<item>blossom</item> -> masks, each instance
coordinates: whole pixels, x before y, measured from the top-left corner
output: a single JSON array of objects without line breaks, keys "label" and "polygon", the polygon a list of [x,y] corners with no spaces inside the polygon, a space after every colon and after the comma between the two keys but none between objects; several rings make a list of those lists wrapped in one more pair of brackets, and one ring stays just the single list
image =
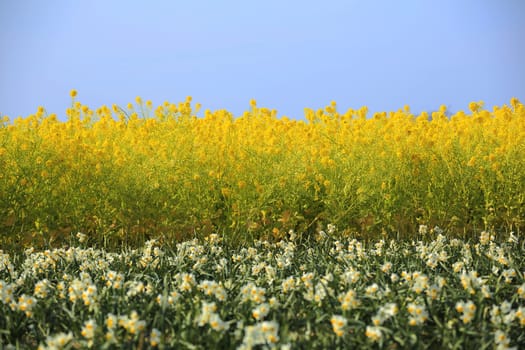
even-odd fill
[{"label": "blossom", "polygon": [[245,332],[243,340],[241,345],[238,349],[251,349],[258,345],[274,344],[279,341],[279,337],[278,333],[279,327],[278,323],[274,321],[265,321],[253,325],[245,327]]},{"label": "blossom", "polygon": [[259,304],[252,312],[252,317],[257,320],[259,321],[265,318],[268,314],[270,310],[270,308],[269,304],[265,303],[261,303],[263,304]]},{"label": "blossom", "polygon": [[217,309],[215,302],[208,302],[202,301],[201,313],[200,314],[197,320],[198,320],[198,324],[199,326],[203,326],[209,322],[210,318],[210,317]]},{"label": "blossom", "polygon": [[452,267],[454,272],[457,273],[461,271],[464,267],[464,262],[460,261],[457,262],[452,265]]},{"label": "blossom", "polygon": [[514,350],[518,348],[516,347],[509,347],[510,343],[510,339],[506,333],[500,330],[496,330],[494,334],[494,341],[496,345],[496,349],[499,350],[505,350],[503,349]]},{"label": "blossom", "polygon": [[92,306],[96,301],[97,297],[97,289],[96,285],[92,284],[90,284],[86,286],[85,290],[81,292],[81,297],[84,303],[84,305],[88,306]]},{"label": "blossom", "polygon": [[118,321],[118,317],[111,313],[109,313],[106,317],[105,324],[108,329],[114,329],[117,325]]},{"label": "blossom", "polygon": [[228,329],[229,325],[227,322],[223,321],[217,313],[211,313],[209,318],[208,323],[212,329],[216,331],[221,332]]},{"label": "blossom", "polygon": [[26,294],[22,294],[18,299],[18,303],[16,304],[16,308],[20,311],[21,311],[25,313],[27,317],[29,317],[33,316],[33,309],[37,302],[37,301],[34,297],[25,295]]},{"label": "blossom", "polygon": [[481,245],[487,245],[491,242],[493,242],[495,237],[493,235],[486,231],[482,231],[479,239]]},{"label": "blossom", "polygon": [[118,322],[119,326],[120,326],[126,330],[129,335],[135,335],[141,332],[145,329],[146,323],[145,321],[139,319],[138,311],[132,310],[129,315],[120,316]]},{"label": "blossom", "polygon": [[331,325],[334,332],[337,336],[341,337],[344,333],[344,329],[347,323],[347,319],[340,315],[333,315],[330,320]]},{"label": "blossom", "polygon": [[250,282],[241,288],[241,290],[242,302],[251,301],[255,303],[263,303],[266,299],[265,294],[266,290],[265,289],[261,287],[257,287],[254,283]]},{"label": "blossom", "polygon": [[525,307],[521,306],[516,310],[515,315],[515,317],[518,319],[520,326],[524,327],[525,325]]},{"label": "blossom", "polygon": [[460,276],[460,280],[463,287],[463,288],[471,294],[475,294],[476,293],[476,289],[480,287],[483,283],[482,279],[478,277],[479,275],[477,271],[471,271],[467,273],[463,271]]},{"label": "blossom", "polygon": [[505,283],[509,284],[512,283],[513,278],[516,277],[516,272],[512,267],[511,269],[507,269],[502,272],[502,276],[504,277],[505,281]]},{"label": "blossom", "polygon": [[366,287],[365,291],[366,295],[370,297],[373,296],[379,291],[379,287],[377,283],[374,283]]},{"label": "blossom", "polygon": [[196,280],[194,274],[190,273],[182,273],[177,276],[179,281],[180,279],[179,290],[182,292],[187,292],[191,291],[194,285],[196,285]]},{"label": "blossom", "polygon": [[93,339],[95,335],[95,331],[97,327],[96,322],[94,319],[89,319],[91,320],[86,321],[83,326],[81,331],[81,335],[88,340],[92,340]]},{"label": "blossom", "polygon": [[438,297],[441,291],[441,288],[438,286],[440,285],[432,284],[426,291],[426,295],[432,300],[437,300]]},{"label": "blossom", "polygon": [[393,303],[388,303],[380,307],[375,316],[372,317],[372,322],[375,326],[379,326],[381,325],[389,319],[397,314],[399,309],[398,308],[397,304]]},{"label": "blossom", "polygon": [[314,301],[320,305],[322,301],[323,300],[324,300],[327,295],[327,287],[322,283],[320,282],[316,284],[315,288],[315,292],[313,297],[313,301]]},{"label": "blossom", "polygon": [[34,293],[35,297],[40,298],[46,298],[48,294],[50,286],[50,284],[49,280],[45,279],[43,279],[35,284],[34,291]]},{"label": "blossom", "polygon": [[7,305],[11,303],[14,299],[14,292],[15,288],[13,284],[9,284],[1,280],[0,281],[0,299],[2,303]]},{"label": "blossom", "polygon": [[413,284],[411,289],[417,294],[421,294],[423,291],[427,289],[429,285],[428,280],[429,282],[429,278],[425,274],[421,274],[418,272],[414,272],[413,275]]},{"label": "blossom", "polygon": [[215,296],[216,300],[222,301],[226,300],[227,293],[226,292],[224,288],[218,283],[214,281],[208,280],[204,280],[199,283],[198,288],[199,289],[207,296]]},{"label": "blossom", "polygon": [[294,290],[296,283],[295,285],[295,280],[294,276],[290,276],[288,277],[282,281],[281,285],[282,289],[282,293],[286,294],[293,290]]},{"label": "blossom", "polygon": [[153,328],[150,334],[149,342],[152,347],[154,347],[158,346],[161,340],[161,333],[157,328]]},{"label": "blossom", "polygon": [[525,299],[525,283],[523,283],[517,288],[517,292],[518,296],[522,299]]},{"label": "blossom", "polygon": [[62,332],[56,334],[52,336],[47,336],[46,339],[45,344],[47,345],[40,344],[38,348],[38,350],[54,350],[63,349],[73,338],[73,334],[70,332],[66,333]]},{"label": "blossom", "polygon": [[341,308],[345,311],[354,308],[358,307],[360,304],[359,300],[357,298],[357,294],[354,289],[349,289],[346,293],[342,294],[338,297],[338,299],[341,304]]},{"label": "blossom", "polygon": [[392,263],[390,262],[385,262],[381,267],[381,271],[385,273],[387,273],[391,270],[392,266]]},{"label": "blossom", "polygon": [[399,275],[395,273],[393,273],[390,275],[390,279],[392,283],[395,283],[399,281]]},{"label": "blossom", "polygon": [[455,308],[458,313],[461,313],[460,319],[462,320],[464,324],[470,323],[475,317],[476,305],[470,300],[466,302],[463,301],[457,302]]},{"label": "blossom", "polygon": [[365,334],[367,338],[374,342],[377,342],[381,340],[383,336],[383,334],[380,328],[376,326],[367,326],[366,329]]},{"label": "blossom", "polygon": [[414,326],[421,325],[427,321],[428,317],[428,313],[426,310],[425,306],[417,303],[409,303],[407,306],[407,311],[408,311],[410,315],[409,320],[409,325]]},{"label": "blossom", "polygon": [[305,273],[301,276],[301,280],[306,288],[308,289],[313,287],[313,285],[314,273],[310,272],[306,273]]},{"label": "blossom", "polygon": [[102,278],[106,281],[105,285],[110,288],[119,289],[122,287],[122,283],[124,279],[124,277],[122,273],[118,273],[112,270],[108,270],[104,277]]},{"label": "blossom", "polygon": [[354,284],[358,282],[360,280],[361,276],[361,272],[358,270],[351,267],[346,271],[343,273],[343,277],[344,281],[348,284]]}]

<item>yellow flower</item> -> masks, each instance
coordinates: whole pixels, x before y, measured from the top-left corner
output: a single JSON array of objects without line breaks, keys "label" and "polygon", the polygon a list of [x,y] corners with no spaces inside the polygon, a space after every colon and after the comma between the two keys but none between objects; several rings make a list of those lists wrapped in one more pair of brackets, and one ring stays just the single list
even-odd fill
[{"label": "yellow flower", "polygon": [[76,91],[78,90],[72,89],[70,92],[70,94],[71,98],[75,98],[76,97],[78,92]]},{"label": "yellow flower", "polygon": [[231,189],[224,187],[222,188],[221,189],[221,194],[225,197],[227,198],[230,197],[232,191],[231,190]]}]

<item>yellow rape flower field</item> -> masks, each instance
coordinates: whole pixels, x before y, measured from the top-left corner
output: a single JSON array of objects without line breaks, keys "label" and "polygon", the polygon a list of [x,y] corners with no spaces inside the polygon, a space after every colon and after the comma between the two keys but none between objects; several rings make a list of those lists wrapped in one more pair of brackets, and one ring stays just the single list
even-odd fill
[{"label": "yellow rape flower field", "polygon": [[250,110],[237,117],[224,110],[204,111],[188,97],[185,102],[154,105],[140,98],[123,108],[115,105],[94,110],[78,101],[74,90],[65,121],[39,107],[34,115],[15,119],[0,117],[0,348],[79,349],[310,349],[382,348],[387,349],[514,349],[525,348],[525,239],[525,107],[514,97],[509,104],[486,111],[482,102],[471,102],[468,111],[450,115],[444,106],[434,113],[412,114],[408,106],[394,112],[369,115],[366,107],[340,113],[335,102],[319,110],[305,109],[305,120],[291,120],[250,100]]}]

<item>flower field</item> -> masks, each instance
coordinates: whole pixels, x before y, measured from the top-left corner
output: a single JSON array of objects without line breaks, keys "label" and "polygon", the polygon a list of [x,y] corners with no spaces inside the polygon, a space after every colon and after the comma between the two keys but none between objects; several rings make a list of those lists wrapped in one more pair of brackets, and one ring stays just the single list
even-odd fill
[{"label": "flower field", "polygon": [[116,105],[93,110],[78,101],[75,90],[64,122],[40,107],[34,115],[12,119],[0,115],[0,350],[24,348],[55,349],[352,349],[525,349],[525,170],[525,107],[514,97],[508,105],[485,110],[482,102],[470,103],[468,111],[449,115],[444,106],[432,113],[413,114],[408,106],[398,111],[367,116],[367,107],[339,113],[335,102],[319,110],[305,109],[305,120],[291,120],[250,100],[250,109],[238,118],[224,110],[204,111],[189,98],[178,104],[166,102],[157,107],[141,98],[123,108]]},{"label": "flower field", "polygon": [[411,114],[409,107],[390,113],[377,113],[368,119],[366,107],[339,113],[334,102],[320,110],[305,109],[306,121],[277,118],[275,111],[260,107],[252,100],[250,110],[237,118],[225,110],[203,112],[204,118],[195,116],[202,107],[191,105],[191,98],[177,104],[167,102],[157,107],[140,99],[124,108],[104,106],[93,110],[77,101],[74,90],[71,108],[67,109],[67,121],[61,121],[41,108],[33,115],[23,118],[3,118],[0,129],[0,229],[3,246],[24,246],[57,247],[69,238],[70,232],[84,231],[95,243],[105,247],[119,247],[122,243],[140,246],[148,239],[163,235],[179,241],[216,233],[226,233],[235,240],[279,239],[291,229],[302,234],[314,234],[320,225],[334,224],[342,228],[341,234],[358,234],[365,239],[389,235],[397,238],[410,237],[416,233],[418,225],[440,226],[453,236],[465,238],[483,230],[523,232],[525,212],[525,107],[516,99],[491,111],[484,110],[481,103],[471,103],[469,113],[460,112],[448,117],[445,106],[432,113]]},{"label": "flower field", "polygon": [[525,289],[523,243],[512,233],[506,241],[497,243],[489,233],[483,232],[477,241],[470,244],[458,239],[448,239],[438,227],[426,234],[433,236],[431,240],[403,242],[379,240],[365,244],[356,239],[333,240],[336,228],[331,224],[310,241],[302,240],[292,232],[280,242],[256,241],[234,249],[225,244],[219,235],[211,235],[201,241],[195,239],[173,245],[150,239],[143,247],[114,253],[86,247],[85,234],[78,234],[80,243],[73,247],[41,251],[29,249],[21,256],[0,253],[0,343],[14,347],[49,349],[104,348],[251,349],[419,348],[452,349],[504,349],[525,347]]}]

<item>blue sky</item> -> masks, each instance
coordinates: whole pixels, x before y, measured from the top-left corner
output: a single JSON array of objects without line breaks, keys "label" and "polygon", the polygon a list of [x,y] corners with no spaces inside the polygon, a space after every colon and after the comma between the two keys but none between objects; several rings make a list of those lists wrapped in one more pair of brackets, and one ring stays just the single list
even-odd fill
[{"label": "blue sky", "polygon": [[301,119],[305,107],[320,108],[335,100],[340,111],[368,105],[370,112],[396,110],[409,103],[413,112],[437,110],[444,103],[453,112],[467,108],[469,102],[483,100],[487,108],[508,103],[513,96],[525,103],[525,20],[525,0],[438,0],[287,1],[281,0],[162,1],[104,0],[76,1],[0,0],[0,114],[12,117],[30,115],[41,105],[63,118],[70,101],[69,92],[73,88],[79,91],[78,100],[94,108],[115,103],[123,106],[139,95],[157,105],[164,101],[179,102],[189,95],[205,109],[226,109],[238,115],[249,108],[249,100],[254,97],[260,106],[276,109],[279,116]]}]

